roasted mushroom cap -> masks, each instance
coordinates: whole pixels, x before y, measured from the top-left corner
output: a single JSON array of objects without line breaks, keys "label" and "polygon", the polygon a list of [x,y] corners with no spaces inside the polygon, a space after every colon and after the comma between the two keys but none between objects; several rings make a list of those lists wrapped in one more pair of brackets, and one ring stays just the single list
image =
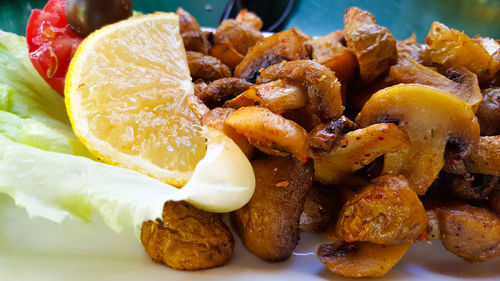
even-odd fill
[{"label": "roasted mushroom cap", "polygon": [[471,107],[462,100],[446,92],[432,87],[414,84],[392,86],[379,91],[369,99],[356,119],[357,123],[363,127],[376,123],[389,120],[396,121],[401,129],[407,133],[410,138],[410,144],[408,148],[395,152],[385,154],[383,174],[404,175],[409,181],[412,187],[419,195],[423,195],[437,176],[444,164],[444,152],[448,141],[452,140],[459,145],[458,156],[464,156],[476,146],[479,140],[479,125]]},{"label": "roasted mushroom cap", "polygon": [[252,84],[243,79],[230,77],[219,79],[214,81],[207,86],[202,91],[198,93],[198,97],[210,108],[219,107],[223,105],[225,101],[237,96],[252,86]]},{"label": "roasted mushroom cap", "polygon": [[176,12],[179,16],[180,32],[183,40],[184,46],[187,51],[193,51],[202,53],[207,54],[208,49],[210,45],[202,32],[199,24],[193,16],[183,9],[179,7]]},{"label": "roasted mushroom cap", "polygon": [[298,61],[283,62],[271,66],[263,70],[257,80],[257,84],[269,82],[275,80],[282,79],[303,89],[307,93],[308,101],[308,107],[324,121],[330,121],[340,117],[344,109],[341,98],[340,83],[334,73],[328,68],[314,61],[302,60],[296,60]]},{"label": "roasted mushroom cap", "polygon": [[229,68],[221,62],[221,61],[214,57],[202,54],[203,53],[187,51],[186,53],[188,64],[190,70],[190,74],[193,80],[201,79],[202,80],[208,82],[227,77],[231,77],[231,72]]},{"label": "roasted mushroom cap", "polygon": [[484,82],[494,77],[496,73],[500,70],[500,62],[498,57],[494,57],[478,42],[476,42],[463,33],[457,30],[451,29],[438,22],[434,22],[425,40],[427,46],[426,50],[425,61],[426,65],[438,66],[445,70],[451,67],[464,67],[476,74],[480,82]]},{"label": "roasted mushroom cap", "polygon": [[406,148],[409,142],[409,137],[405,132],[393,124],[384,123],[382,124],[377,124],[364,128],[349,132],[340,139],[329,153],[320,153],[313,155],[315,171],[315,179],[324,184],[338,184],[348,180],[349,176],[359,169],[375,160],[378,157],[386,153],[393,152]]},{"label": "roasted mushroom cap", "polygon": [[484,136],[480,138],[478,147],[472,151],[468,158],[464,160],[467,171],[471,173],[476,173],[489,175],[500,176],[500,136]]},{"label": "roasted mushroom cap", "polygon": [[490,136],[496,135],[500,135],[500,87],[495,88],[489,88],[484,90],[483,93],[484,96],[482,101],[476,114],[477,115],[481,130],[481,135]]}]

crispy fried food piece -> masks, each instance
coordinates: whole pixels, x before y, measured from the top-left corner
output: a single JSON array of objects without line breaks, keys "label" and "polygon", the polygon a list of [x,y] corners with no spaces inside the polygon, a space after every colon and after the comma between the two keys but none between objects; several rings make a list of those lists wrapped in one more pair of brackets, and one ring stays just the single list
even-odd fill
[{"label": "crispy fried food piece", "polygon": [[489,208],[495,212],[497,216],[500,216],[500,190],[494,192],[489,195],[488,202]]},{"label": "crispy fried food piece", "polygon": [[334,73],[328,68],[316,62],[307,60],[297,60],[295,61],[283,62],[271,66],[262,71],[257,80],[258,84],[266,83],[275,80],[282,79],[301,88],[307,93],[308,101],[308,106],[322,121],[327,122],[341,117],[344,109],[342,102],[340,88],[340,83]]},{"label": "crispy fried food piece", "polygon": [[237,20],[229,19],[223,21],[216,30],[214,37],[214,42],[216,45],[225,42],[229,42],[239,54],[245,55],[251,47],[252,47],[259,41],[264,37],[257,29],[255,29],[247,23],[244,23]]},{"label": "crispy fried food piece", "polygon": [[386,123],[382,123],[373,125],[347,133],[337,142],[332,150],[328,153],[311,154],[314,160],[315,174],[315,180],[325,184],[338,184],[349,179],[350,175],[373,161],[378,157],[390,152],[398,151],[407,147],[410,141],[408,135],[394,124]]},{"label": "crispy fried food piece", "polygon": [[210,108],[219,107],[223,105],[225,101],[237,96],[252,86],[252,84],[243,79],[231,77],[227,77],[216,80],[211,83],[198,95],[201,100]]},{"label": "crispy fried food piece", "polygon": [[211,56],[201,54],[203,53],[187,51],[186,54],[191,77],[192,77],[193,81],[199,79],[208,82],[227,77],[231,77],[231,72],[229,68],[216,58]]},{"label": "crispy fried food piece", "polygon": [[351,7],[345,11],[344,18],[344,34],[347,45],[356,55],[359,65],[361,82],[366,86],[389,71],[389,67],[397,62],[397,58],[396,41],[388,29],[384,27],[377,25],[374,16],[368,12],[355,7]]},{"label": "crispy fried food piece", "polygon": [[200,97],[201,94],[208,85],[204,81],[199,79],[193,82],[194,94],[195,95],[199,97]]},{"label": "crispy fried food piece", "polygon": [[265,107],[277,114],[281,114],[288,110],[304,107],[307,103],[307,96],[303,90],[283,80],[278,80],[258,85],[254,85],[237,97],[232,100],[228,101],[224,104],[225,107],[240,108],[240,107],[257,105]]},{"label": "crispy fried food piece", "polygon": [[448,69],[447,75],[453,79],[451,80],[437,72],[430,69],[410,59],[399,60],[398,64],[391,67],[390,69],[389,76],[397,83],[414,83],[431,86],[443,90],[460,98],[468,103],[473,109],[476,112],[483,98],[481,93],[476,75],[465,68],[461,67]]},{"label": "crispy fried food piece", "polygon": [[234,76],[245,79],[251,82],[255,81],[261,69],[283,61],[290,61],[303,59],[307,59],[308,57],[303,41],[303,37],[294,29],[284,31],[280,32],[263,39],[251,48],[239,65],[235,69]]},{"label": "crispy fried food piece", "polygon": [[305,129],[307,131],[309,131],[318,126],[321,124],[321,120],[317,115],[313,113],[309,107],[303,107],[301,108],[296,109],[292,110],[289,110],[283,113],[283,117],[284,117],[295,122]]},{"label": "crispy fried food piece", "polygon": [[209,51],[210,55],[219,59],[223,63],[228,66],[233,71],[237,65],[243,60],[244,56],[235,49],[229,41],[223,41],[218,44],[214,45]]},{"label": "crispy fried food piece", "polygon": [[342,206],[336,191],[335,188],[329,187],[320,187],[312,185],[308,193],[304,205],[304,209],[300,217],[300,222],[299,226],[301,232],[316,233],[320,233],[325,232],[329,225],[337,218]]},{"label": "crispy fried food piece", "polygon": [[359,126],[355,123],[344,116],[343,116],[338,119],[330,122],[326,124],[321,124],[317,126],[309,132],[309,147],[310,151],[314,154],[323,153],[329,153],[340,138],[345,134],[351,131],[359,128]]},{"label": "crispy fried food piece", "polygon": [[240,10],[235,20],[240,22],[245,25],[256,30],[260,30],[262,28],[263,24],[262,20],[255,13],[251,12],[249,12],[246,8],[241,10]]},{"label": "crispy fried food piece", "polygon": [[429,225],[426,232],[433,234],[428,236],[434,239],[440,239],[444,247],[449,251],[456,255],[461,257],[470,262],[480,262],[500,256],[500,218],[492,212],[485,208],[479,208],[464,203],[451,201],[426,202],[427,213],[429,220]]},{"label": "crispy fried food piece", "polygon": [[412,60],[420,64],[424,63],[424,47],[416,41],[416,35],[413,33],[410,37],[406,39],[401,41],[397,41],[396,45],[398,57],[398,64],[402,60]]},{"label": "crispy fried food piece", "polygon": [[300,234],[299,221],[307,194],[312,184],[312,165],[305,165],[291,158],[271,157],[266,159],[254,160],[252,164],[256,178],[255,191],[251,199],[245,206],[231,214],[231,221],[246,248],[262,259],[270,261],[279,261],[288,258],[292,253],[298,243]]},{"label": "crispy fried food piece", "polygon": [[234,244],[234,239],[231,232],[221,219],[219,215],[203,211],[184,202],[174,202],[170,201],[165,203],[164,209],[162,214],[163,220],[157,223],[150,221],[143,223],[141,231],[141,241],[146,251],[153,261],[164,264],[175,269],[186,270],[193,270],[206,269],[224,265],[232,255]]},{"label": "crispy fried food piece", "polygon": [[445,70],[452,67],[464,67],[476,74],[480,82],[484,82],[494,77],[496,73],[500,70],[500,62],[498,56],[494,57],[478,42],[473,40],[463,33],[457,30],[451,29],[438,22],[434,22],[431,27],[425,41],[427,46],[426,50],[425,61],[426,65],[437,66],[441,69]]},{"label": "crispy fried food piece", "polygon": [[340,233],[344,241],[351,242],[362,241],[385,245],[406,243],[416,241],[425,230],[427,223],[427,219],[425,210],[415,191],[413,191],[408,182],[403,176],[399,176],[385,175],[373,180],[371,184],[365,187],[354,195],[342,208],[337,225]]},{"label": "crispy fried food piece", "polygon": [[180,31],[183,40],[184,46],[187,51],[192,51],[199,52],[203,54],[207,54],[208,49],[210,45],[208,41],[202,32],[199,24],[193,16],[183,9],[179,7],[176,12],[179,17]]},{"label": "crispy fried food piece", "polygon": [[[484,136],[480,138],[479,143],[477,149],[472,150],[472,151],[468,158],[464,161],[467,171],[473,173],[478,173],[497,176],[500,176],[500,136]],[[497,126],[500,126],[498,123]]]},{"label": "crispy fried food piece", "polygon": [[250,143],[267,154],[276,155],[285,155],[292,154],[300,161],[307,162],[307,150],[308,136],[306,131],[296,123],[272,112],[264,107],[251,106],[241,108],[225,119],[225,123],[236,130],[238,133],[247,137]]},{"label": "crispy fried food piece", "polygon": [[211,127],[219,130],[223,132],[227,136],[231,138],[239,147],[247,157],[247,158],[251,159],[254,151],[254,147],[249,143],[246,137],[241,134],[237,133],[233,128],[225,124],[227,117],[234,113],[235,110],[230,108],[214,108],[208,112],[201,118],[201,122],[203,126]]},{"label": "crispy fried food piece", "polygon": [[481,135],[487,136],[500,135],[500,88],[488,88],[483,91],[483,100],[479,106],[479,108],[476,113],[481,130]]},{"label": "crispy fried food piece", "polygon": [[410,243],[406,243],[395,245],[380,245],[366,242],[350,243],[338,242],[334,244],[324,244],[319,247],[317,251],[317,256],[320,260],[322,264],[332,272],[345,277],[378,277],[383,276],[394,267],[408,250]]},{"label": "crispy fried food piece", "polygon": [[186,98],[189,107],[194,114],[201,120],[202,116],[208,112],[209,112],[209,108],[204,104],[202,100],[195,95],[191,95]]},{"label": "crispy fried food piece", "polygon": [[348,82],[353,76],[358,65],[357,59],[353,52],[342,44],[343,39],[344,39],[342,30],[341,31],[333,32],[325,36],[309,40],[305,43],[307,48],[310,48],[312,59],[323,65],[324,65],[331,69],[342,83]]},{"label": "crispy fried food piece", "polygon": [[471,174],[467,173],[463,175],[458,175],[446,173],[441,173],[437,181],[437,183],[442,190],[441,192],[445,193],[443,197],[467,201],[481,204],[486,202],[491,193],[492,193],[496,190],[500,190],[500,182],[499,177],[495,176],[479,174]]}]

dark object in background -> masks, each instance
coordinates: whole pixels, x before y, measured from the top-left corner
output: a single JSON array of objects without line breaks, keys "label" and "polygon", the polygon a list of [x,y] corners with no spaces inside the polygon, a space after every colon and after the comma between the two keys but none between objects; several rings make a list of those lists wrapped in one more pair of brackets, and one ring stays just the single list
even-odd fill
[{"label": "dark object in background", "polygon": [[65,7],[65,13],[67,22],[71,28],[81,35],[85,36],[98,29],[104,26],[127,18],[131,16],[133,11],[132,0],[66,0]]},{"label": "dark object in background", "polygon": [[271,32],[277,30],[286,20],[289,15],[295,1],[293,0],[275,0],[271,1],[265,0],[229,0],[220,21],[230,18],[235,18],[238,12],[243,9],[247,9],[252,12],[256,13],[263,21],[264,24],[262,30]]}]

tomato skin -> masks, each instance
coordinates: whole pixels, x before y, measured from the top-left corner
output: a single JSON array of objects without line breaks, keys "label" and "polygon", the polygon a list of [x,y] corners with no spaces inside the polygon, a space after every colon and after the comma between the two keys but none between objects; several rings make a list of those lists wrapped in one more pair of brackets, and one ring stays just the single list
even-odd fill
[{"label": "tomato skin", "polygon": [[68,68],[70,62],[79,45],[84,38],[79,35],[75,32],[67,25],[65,15],[65,0],[49,0],[43,10],[36,9],[32,11],[27,26],[26,37],[30,59],[35,68],[48,84],[61,95],[64,96],[64,88],[65,78]]}]

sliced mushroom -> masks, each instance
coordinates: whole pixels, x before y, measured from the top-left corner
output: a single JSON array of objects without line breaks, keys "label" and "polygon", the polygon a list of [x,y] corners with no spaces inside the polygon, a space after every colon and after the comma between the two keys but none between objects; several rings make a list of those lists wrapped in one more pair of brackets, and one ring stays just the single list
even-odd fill
[{"label": "sliced mushroom", "polygon": [[341,98],[340,85],[336,76],[330,69],[316,62],[307,60],[296,60],[298,61],[283,62],[271,66],[263,70],[257,80],[257,84],[265,83],[276,80],[282,79],[301,88],[307,93],[308,101],[308,107],[322,120],[326,122],[337,119],[341,116],[344,109]]},{"label": "sliced mushroom", "polygon": [[254,160],[252,164],[256,179],[255,191],[251,199],[245,206],[231,214],[231,222],[246,248],[258,257],[270,261],[279,261],[288,258],[292,253],[298,243],[300,236],[299,221],[307,194],[312,184],[312,167],[301,163],[291,158],[271,157],[266,159]]},{"label": "sliced mushroom", "polygon": [[470,262],[480,262],[500,256],[500,218],[492,212],[485,208],[480,208],[459,202],[452,202],[437,201],[433,202],[426,202],[427,213],[429,220],[429,226],[427,227],[428,237],[432,239],[440,239],[444,247],[449,251],[456,255],[461,257]]},{"label": "sliced mushroom", "polygon": [[191,77],[192,77],[193,81],[199,79],[208,82],[227,77],[231,77],[231,72],[229,68],[216,58],[208,55],[203,55],[202,53],[187,51],[186,54]]},{"label": "sliced mushroom", "polygon": [[246,90],[253,85],[245,80],[238,78],[228,77],[216,80],[211,83],[198,95],[201,100],[210,108],[219,107],[223,105],[225,101],[237,96]]},{"label": "sliced mushroom", "polygon": [[210,44],[202,32],[199,24],[193,16],[183,9],[179,7],[177,10],[177,14],[179,17],[180,32],[183,40],[184,46],[187,51],[192,51],[199,52],[206,55]]},{"label": "sliced mushroom", "polygon": [[427,223],[427,219],[425,210],[417,195],[411,188],[407,180],[402,176],[385,175],[373,180],[371,184],[365,187],[354,195],[343,207],[340,213],[337,225],[338,231],[344,241],[349,242],[363,241],[386,245],[397,244],[412,242],[418,239],[425,230]]},{"label": "sliced mushroom", "polygon": [[349,178],[355,171],[372,162],[378,157],[387,153],[398,151],[407,147],[409,143],[409,137],[405,132],[393,124],[383,123],[352,131],[343,136],[329,153],[314,155],[315,179],[324,184],[336,184],[341,183]]},{"label": "sliced mushroom", "polygon": [[482,101],[476,114],[477,115],[481,130],[481,135],[490,136],[496,135],[500,135],[500,87],[495,88],[489,88],[484,90],[483,93],[484,96]]},{"label": "sliced mushroom", "polygon": [[290,84],[283,80],[277,80],[270,82],[253,86],[234,99],[226,102],[223,106],[227,107],[238,108],[245,106],[249,106],[256,105],[265,107],[277,114],[281,114],[288,110],[300,108],[305,106],[307,102],[307,98],[305,93],[302,90],[295,86]]},{"label": "sliced mushroom", "polygon": [[261,69],[283,61],[291,61],[309,58],[303,43],[303,39],[294,28],[286,31],[279,32],[263,39],[251,48],[239,65],[236,68],[233,76],[245,79],[251,82],[255,81]]},{"label": "sliced mushroom", "polygon": [[229,19],[223,21],[216,30],[214,37],[214,41],[215,45],[219,44],[223,42],[229,42],[239,54],[245,55],[248,51],[252,47],[263,38],[263,35],[257,30],[251,27],[247,24],[241,22],[237,20]]},{"label": "sliced mushroom", "polygon": [[225,124],[225,120],[232,114],[233,114],[235,110],[230,108],[216,108],[209,111],[201,117],[201,124],[205,126],[211,127],[221,131],[227,136],[231,138],[239,147],[247,157],[247,158],[251,159],[254,151],[254,147],[249,143],[246,137],[238,133],[231,127]]},{"label": "sliced mushroom", "polygon": [[222,220],[218,214],[209,213],[196,208],[184,202],[174,202],[170,201],[165,203],[162,215],[163,221],[155,222],[150,221],[143,223],[140,238],[144,248],[153,261],[164,264],[175,269],[186,270],[193,270],[206,269],[224,265],[232,255],[234,244],[234,239],[232,233]]},{"label": "sliced mushroom", "polygon": [[262,20],[255,13],[251,12],[249,12],[246,8],[241,10],[240,11],[235,19],[236,20],[249,27],[256,30],[260,30],[262,28],[263,24]]},{"label": "sliced mushroom", "polygon": [[484,136],[480,138],[478,147],[472,151],[468,158],[464,161],[467,171],[473,173],[477,173],[498,176],[500,176],[500,136]]},{"label": "sliced mushroom", "polygon": [[416,41],[416,35],[413,33],[410,37],[406,39],[401,41],[397,41],[396,45],[398,57],[398,62],[405,59],[410,59],[418,63],[423,63],[424,51],[424,47]]},{"label": "sliced mushroom", "polygon": [[363,127],[387,120],[397,120],[400,128],[407,133],[410,139],[410,144],[408,148],[399,151],[385,154],[383,174],[404,175],[409,181],[412,187],[419,195],[423,195],[438,175],[444,164],[444,153],[447,143],[451,140],[460,143],[460,150],[456,153],[462,157],[468,154],[477,144],[479,140],[479,125],[470,106],[462,100],[446,92],[432,87],[415,84],[405,84],[392,86],[379,91],[370,98],[356,118],[356,123]]},{"label": "sliced mushroom", "polygon": [[346,10],[344,16],[344,34],[347,45],[356,55],[359,65],[361,82],[366,86],[381,76],[389,71],[389,67],[397,62],[397,58],[396,41],[388,29],[384,27],[377,25],[376,21],[373,15],[368,12],[355,7]]},{"label": "sliced mushroom", "polygon": [[298,124],[272,112],[264,107],[251,106],[240,108],[226,119],[225,123],[236,130],[240,134],[246,136],[251,144],[252,144],[260,150],[268,154],[275,155],[287,155],[292,154],[300,161],[307,162],[307,150],[308,136],[306,131]]},{"label": "sliced mushroom", "polygon": [[463,33],[457,30],[451,29],[438,22],[433,22],[429,32],[425,40],[427,46],[426,51],[425,64],[435,66],[445,70],[452,67],[464,67],[476,74],[480,82],[484,82],[494,77],[496,73],[500,70],[500,62],[498,57],[494,58],[480,43],[476,42]]},{"label": "sliced mushroom", "polygon": [[237,65],[243,60],[244,56],[235,49],[230,42],[226,41],[222,41],[212,47],[209,51],[210,55],[217,58],[231,69],[234,70]]},{"label": "sliced mushroom", "polygon": [[398,64],[391,67],[389,75],[396,83],[415,83],[434,87],[443,90],[460,98],[469,104],[473,109],[476,112],[483,98],[481,94],[478,82],[476,75],[465,68],[452,68],[448,69],[447,74],[454,79],[451,80],[435,71],[432,70],[410,59],[403,59],[398,62]]},{"label": "sliced mushroom", "polygon": [[195,95],[191,95],[186,98],[187,102],[188,105],[191,111],[201,120],[202,116],[207,113],[210,109],[204,104],[202,100]]},{"label": "sliced mushroom", "polygon": [[359,128],[359,126],[344,116],[343,116],[337,120],[324,124],[319,125],[309,132],[309,149],[313,154],[328,153],[332,150],[334,146],[341,137],[345,134],[351,131]]},{"label": "sliced mushroom", "polygon": [[396,245],[380,245],[366,242],[350,243],[338,242],[334,244],[324,244],[319,247],[317,251],[317,256],[323,265],[332,272],[345,277],[379,277],[383,276],[397,264],[407,251],[411,243],[407,243]]}]

